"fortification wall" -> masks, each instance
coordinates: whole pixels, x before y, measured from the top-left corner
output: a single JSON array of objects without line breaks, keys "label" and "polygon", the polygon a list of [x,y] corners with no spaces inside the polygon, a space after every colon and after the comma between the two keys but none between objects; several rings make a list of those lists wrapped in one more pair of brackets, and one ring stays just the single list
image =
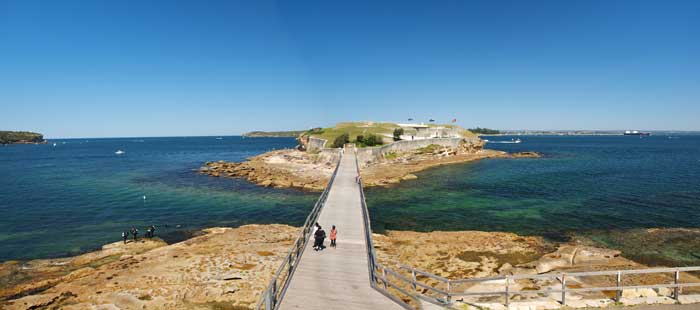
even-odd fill
[{"label": "fortification wall", "polygon": [[327,142],[327,140],[313,137],[308,137],[308,140],[306,144],[306,150],[309,151],[317,151],[322,150],[324,149]]}]

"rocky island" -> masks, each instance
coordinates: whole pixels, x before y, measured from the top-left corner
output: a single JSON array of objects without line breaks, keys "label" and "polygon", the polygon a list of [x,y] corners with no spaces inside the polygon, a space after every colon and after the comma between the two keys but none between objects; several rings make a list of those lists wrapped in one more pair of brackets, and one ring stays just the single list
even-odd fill
[{"label": "rocky island", "polygon": [[46,143],[46,141],[40,133],[21,131],[0,131],[0,144],[4,145],[7,144],[33,144]]},{"label": "rocky island", "polygon": [[296,149],[280,150],[265,153],[251,158],[241,163],[221,161],[209,162],[199,169],[200,173],[216,177],[242,177],[258,185],[283,188],[295,188],[312,191],[323,191],[332,173],[342,147],[348,142],[356,145],[364,186],[385,186],[416,178],[415,172],[442,165],[468,162],[486,158],[509,158],[540,157],[536,152],[527,152],[511,154],[500,151],[484,149],[485,142],[468,130],[454,125],[401,124],[374,122],[345,122],[330,128],[315,128],[301,133],[297,138],[299,144]]}]

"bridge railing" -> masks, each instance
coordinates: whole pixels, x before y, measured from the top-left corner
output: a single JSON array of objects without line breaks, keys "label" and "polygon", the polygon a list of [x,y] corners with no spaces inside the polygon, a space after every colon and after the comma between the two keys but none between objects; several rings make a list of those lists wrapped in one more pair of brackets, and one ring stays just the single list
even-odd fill
[{"label": "bridge railing", "polygon": [[[682,282],[682,276],[690,272],[700,272],[700,267],[653,268],[647,269],[597,271],[587,272],[577,272],[528,275],[511,275],[483,278],[461,279],[455,280],[442,277],[407,266],[401,266],[402,270],[412,274],[413,288],[422,289],[422,296],[429,298],[431,302],[446,305],[452,304],[454,297],[464,297],[495,296],[502,295],[504,299],[504,305],[508,305],[512,296],[532,294],[559,295],[561,305],[566,305],[566,297],[568,293],[607,292],[614,293],[614,300],[619,303],[623,290],[636,289],[656,289],[665,288],[672,289],[672,296],[677,302],[685,287],[700,287],[697,277],[685,277],[696,281]],[[672,277],[668,277],[669,282],[661,283],[644,285],[624,284],[626,276],[648,274],[672,274]],[[517,280],[551,280],[558,284],[556,288],[550,287],[534,290],[518,289]],[[606,286],[579,287],[580,285],[567,285],[567,280],[578,279],[589,277],[604,277],[596,281]],[[478,291],[468,290],[468,286],[487,282],[491,285],[500,283],[504,286],[502,290],[490,290]],[[439,290],[438,285],[446,288]],[[428,281],[432,284],[424,283]]]},{"label": "bridge railing", "polygon": [[292,276],[311,236],[313,228],[324,205],[336,176],[343,157],[343,152],[340,152],[338,162],[334,171],[325,189],[316,202],[312,210],[307,217],[300,233],[289,252],[271,280],[268,286],[263,293],[255,309],[274,310],[278,308],[290,282]]},{"label": "bridge railing", "polygon": [[[361,197],[361,203],[363,216],[364,232],[366,242],[368,257],[368,272],[370,279],[371,286],[376,290],[406,309],[417,309],[422,310],[422,304],[416,295],[405,288],[410,287],[412,282],[397,272],[381,264],[376,261],[376,255],[372,240],[371,224],[362,184],[361,176],[357,180]],[[355,156],[357,175],[360,176],[359,162]],[[414,301],[410,304],[408,301]]]}]

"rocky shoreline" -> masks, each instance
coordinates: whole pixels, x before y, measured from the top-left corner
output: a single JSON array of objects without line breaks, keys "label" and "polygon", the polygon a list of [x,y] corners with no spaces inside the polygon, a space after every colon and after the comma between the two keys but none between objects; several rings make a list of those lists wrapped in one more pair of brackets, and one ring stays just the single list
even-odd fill
[{"label": "rocky shoreline", "polygon": [[34,260],[26,262],[10,261],[0,264],[0,308],[9,310],[22,309],[164,309],[249,309],[257,302],[261,293],[285,256],[298,233],[298,228],[285,225],[270,224],[266,225],[248,225],[235,228],[206,228],[203,235],[170,245],[158,239],[143,239],[125,244],[120,241],[106,245],[101,250],[69,258]]},{"label": "rocky shoreline", "polygon": [[[268,225],[248,225],[235,228],[206,228],[203,235],[170,245],[156,238],[127,243],[117,242],[106,245],[101,250],[69,258],[33,260],[26,262],[11,261],[0,264],[0,308],[9,310],[22,309],[240,309],[251,309],[256,302],[297,236],[300,228],[285,225],[272,224]],[[552,243],[540,237],[522,236],[513,233],[476,231],[436,232],[388,231],[384,234],[374,234],[373,238],[379,261],[398,270],[399,265],[406,265],[452,279],[524,274],[642,268],[647,267],[621,256],[620,251],[596,247],[574,241],[566,243]],[[669,289],[627,290],[622,297],[668,298]],[[522,290],[537,289],[558,284],[539,281],[519,281],[512,286]],[[671,280],[668,275],[628,278],[640,285],[648,283]],[[606,279],[577,279],[574,284],[580,287],[605,284]],[[463,288],[474,291],[494,289],[499,283],[484,283]],[[514,296],[513,301],[535,300],[538,296]],[[589,298],[611,299],[603,292],[584,297]],[[688,282],[700,281],[697,277],[684,274],[682,280]],[[489,302],[497,299],[487,297],[471,300],[475,302]],[[698,289],[688,288],[684,293],[698,293]],[[337,243],[342,247],[342,235]]]},{"label": "rocky shoreline", "polygon": [[203,167],[199,168],[199,173],[215,177],[244,178],[251,182],[264,187],[289,188],[295,188],[310,191],[323,191],[331,176],[338,160],[338,154],[325,153],[313,154],[296,150],[278,150],[269,152],[250,158],[246,161],[240,163],[221,161],[205,163]]},{"label": "rocky shoreline", "polygon": [[[268,152],[251,158],[243,162],[230,162],[224,161],[206,162],[203,167],[197,169],[199,173],[214,177],[237,178],[244,178],[253,183],[264,187],[287,188],[294,188],[309,191],[323,191],[332,174],[338,159],[339,154],[332,152],[324,152],[312,153],[291,149]],[[418,178],[414,173],[438,166],[451,164],[464,163],[487,158],[536,158],[542,156],[535,152],[508,153],[494,150],[482,149],[481,147],[455,148],[436,146],[398,153],[391,153],[360,167],[364,187],[381,186],[388,186],[403,181]]]}]

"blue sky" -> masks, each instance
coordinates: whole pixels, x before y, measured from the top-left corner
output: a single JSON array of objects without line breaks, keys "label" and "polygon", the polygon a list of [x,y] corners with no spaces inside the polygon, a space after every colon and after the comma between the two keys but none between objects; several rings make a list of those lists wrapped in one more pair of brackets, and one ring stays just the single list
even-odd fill
[{"label": "blue sky", "polygon": [[237,134],[251,130],[303,129],[348,120],[404,121],[408,116],[422,121],[431,118],[445,122],[455,118],[465,127],[480,126],[505,129],[658,129],[700,130],[700,1],[264,1],[62,1],[0,0],[0,129],[35,130],[52,137],[212,135]]}]

